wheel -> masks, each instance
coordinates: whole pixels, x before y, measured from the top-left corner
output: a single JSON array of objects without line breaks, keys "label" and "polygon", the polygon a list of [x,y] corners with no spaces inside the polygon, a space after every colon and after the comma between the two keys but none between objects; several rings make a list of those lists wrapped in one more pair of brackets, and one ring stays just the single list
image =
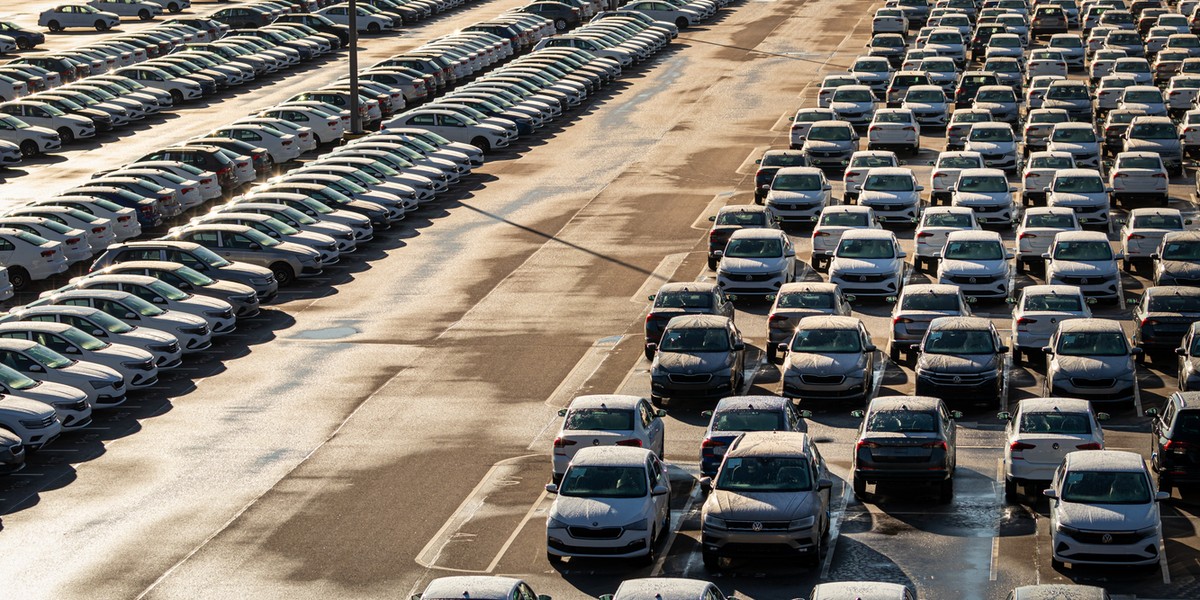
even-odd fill
[{"label": "wheel", "polygon": [[280,287],[293,283],[296,276],[294,269],[286,263],[281,262],[273,264],[270,268]]},{"label": "wheel", "polygon": [[17,266],[10,266],[8,269],[8,278],[14,290],[21,290],[27,287],[31,280],[29,274],[24,268]]},{"label": "wheel", "polygon": [[177,13],[181,12],[182,8],[180,4],[172,2],[167,7],[169,12],[173,13]]},{"label": "wheel", "polygon": [[1026,266],[1024,262],[1018,259],[1015,263],[1016,274],[1023,274],[1026,270]]},{"label": "wheel", "polygon": [[659,407],[662,405],[663,397],[661,396],[651,394],[650,399],[653,406]]},{"label": "wheel", "polygon": [[486,138],[480,136],[472,139],[471,144],[477,147],[482,151],[486,153],[490,151],[490,145]]},{"label": "wheel", "polygon": [[709,270],[716,271],[718,264],[718,259],[711,257],[707,259],[707,263]]},{"label": "wheel", "polygon": [[762,205],[764,200],[764,198],[758,194],[755,194],[754,201],[756,205]]},{"label": "wheel", "polygon": [[1015,504],[1018,503],[1019,497],[1017,493],[1017,481],[1006,477],[1004,486],[1005,501],[1011,504]]},{"label": "wheel", "polygon": [[1171,493],[1173,489],[1173,484],[1167,476],[1160,474],[1157,479],[1158,490],[1164,492]]},{"label": "wheel", "polygon": [[854,477],[852,480],[853,494],[861,501],[866,501],[868,497],[866,490],[867,482],[859,477]]},{"label": "wheel", "polygon": [[372,22],[367,25],[367,32],[373,34],[377,34],[380,32],[381,28],[378,23]]},{"label": "wheel", "polygon": [[953,478],[942,481],[939,487],[939,502],[943,504],[947,504],[951,502],[953,498]]},{"label": "wheel", "polygon": [[1061,570],[1065,569],[1065,563],[1062,561],[1052,557],[1052,567],[1056,570]]},{"label": "wheel", "polygon": [[767,353],[768,361],[773,364],[777,361],[777,347],[773,344],[768,341],[767,348]]},{"label": "wheel", "polygon": [[566,31],[568,27],[566,20],[561,18],[554,21],[556,30],[561,31]]},{"label": "wheel", "polygon": [[654,352],[650,349],[646,349],[644,353],[647,359],[648,360],[652,360],[654,356]]},{"label": "wheel", "polygon": [[563,557],[547,552],[547,558],[548,562],[552,565],[559,565],[563,562]]},{"label": "wheel", "polygon": [[920,152],[920,147],[919,143],[913,146],[910,150],[910,155],[913,156],[917,156]]},{"label": "wheel", "polygon": [[108,23],[102,20],[97,20],[94,25],[96,30],[102,32],[106,31],[110,28]]},{"label": "wheel", "polygon": [[853,196],[848,193],[843,194],[842,203],[847,205],[851,204],[853,200]]},{"label": "wheel", "polygon": [[74,134],[72,130],[68,127],[60,127],[57,131],[63,144],[67,144],[74,141]]},{"label": "wheel", "polygon": [[707,551],[703,551],[702,553],[704,569],[712,573],[718,573],[722,570],[720,564],[721,560],[719,556],[714,553]]},{"label": "wheel", "polygon": [[145,21],[151,20],[153,16],[151,12],[147,9],[143,9],[138,12],[138,16],[140,20]]},{"label": "wheel", "polygon": [[40,153],[40,149],[37,144],[37,143],[31,140],[25,140],[19,146],[22,156],[27,157],[32,157],[37,155]]},{"label": "wheel", "polygon": [[899,364],[901,361],[901,349],[899,345],[894,343],[889,343],[888,350],[889,356],[893,362]]},{"label": "wheel", "polygon": [[1122,266],[1123,270],[1127,271],[1131,271],[1133,266],[1130,260],[1128,259],[1122,259]]},{"label": "wheel", "polygon": [[55,20],[48,21],[47,27],[50,31],[55,32],[60,32],[64,29],[59,22]]},{"label": "wheel", "polygon": [[649,540],[647,554],[637,559],[637,563],[641,566],[653,566],[657,560],[656,543],[658,536],[658,531],[656,526]]},{"label": "wheel", "polygon": [[682,30],[688,28],[688,23],[687,19],[683,17],[677,18],[675,23],[678,29]]},{"label": "wheel", "polygon": [[22,37],[17,39],[16,43],[19,49],[24,50],[32,49],[33,45],[30,39]]},{"label": "wheel", "polygon": [[178,105],[182,103],[184,99],[182,92],[175,90],[170,90],[169,94],[172,100],[172,105]]}]

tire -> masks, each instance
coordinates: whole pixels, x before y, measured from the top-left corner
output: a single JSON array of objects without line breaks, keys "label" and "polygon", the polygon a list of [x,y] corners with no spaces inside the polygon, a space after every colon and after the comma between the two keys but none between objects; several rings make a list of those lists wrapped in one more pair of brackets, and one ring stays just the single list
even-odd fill
[{"label": "tire", "polygon": [[280,287],[291,284],[295,281],[296,277],[294,269],[289,264],[282,262],[272,264],[270,268]]},{"label": "tire", "polygon": [[894,343],[889,343],[888,349],[889,357],[894,363],[899,364],[902,362],[901,349],[899,345]]},{"label": "tire", "polygon": [[656,525],[649,541],[649,545],[647,554],[636,559],[636,561],[639,566],[648,567],[653,566],[657,560],[656,542],[659,536],[658,529]]},{"label": "tire", "polygon": [[97,20],[94,25],[96,30],[102,32],[106,31],[110,29],[108,23],[102,20]]},{"label": "tire", "polygon": [[490,151],[490,143],[484,138],[480,136],[472,139],[471,144],[481,149],[485,154]]},{"label": "tire", "polygon": [[1158,490],[1170,494],[1172,491],[1174,486],[1170,479],[1167,476],[1160,474],[1157,479]]},{"label": "tire", "polygon": [[14,290],[21,290],[27,288],[31,281],[29,273],[23,268],[19,266],[10,266],[8,269],[8,278]]},{"label": "tire", "polygon": [[37,143],[31,140],[26,140],[19,145],[22,156],[27,157],[32,157],[40,154],[40,149],[37,144]]},{"label": "tire", "polygon": [[823,554],[824,556],[826,542],[825,535],[821,534],[818,538],[815,550],[811,556],[804,557],[806,565],[812,568],[817,568],[821,565]]},{"label": "tire", "polygon": [[1127,272],[1131,271],[1133,266],[1131,261],[1128,259],[1122,259],[1122,269]]},{"label": "tire", "polygon": [[644,352],[645,356],[646,356],[647,360],[653,360],[654,354],[654,352],[648,349],[647,348]]},{"label": "tire", "polygon": [[778,356],[777,347],[768,341],[767,348],[766,350],[769,363],[774,364],[776,363]]},{"label": "tire", "polygon": [[182,8],[178,3],[170,3],[167,8],[170,13],[177,13],[181,12]]},{"label": "tire", "polygon": [[29,38],[22,37],[16,40],[17,47],[22,50],[27,50],[33,48],[33,45]]},{"label": "tire", "polygon": [[1064,570],[1066,566],[1064,562],[1055,558],[1052,558],[1052,567],[1056,570]]},{"label": "tire", "polygon": [[709,270],[716,271],[718,264],[718,259],[710,257],[707,261],[707,263]]},{"label": "tire", "polygon": [[183,103],[184,99],[182,92],[175,90],[170,90],[169,94],[172,100],[172,105],[178,105]]},{"label": "tire", "polygon": [[554,23],[556,30],[561,32],[568,30],[568,25],[565,19],[555,19]]},{"label": "tire", "polygon": [[703,563],[705,570],[711,573],[717,573],[721,572],[721,560],[719,556],[708,551],[703,551],[702,553]]},{"label": "tire", "polygon": [[1017,493],[1017,482],[1013,479],[1006,478],[1004,484],[1005,501],[1010,504],[1017,504],[1019,500],[1019,497]]},{"label": "tire", "polygon": [[688,27],[688,23],[687,19],[683,17],[676,18],[675,24],[679,30],[683,30]]},{"label": "tire", "polygon": [[662,406],[663,397],[661,396],[651,394],[650,399],[653,406],[660,407]]},{"label": "tire", "polygon": [[378,23],[372,22],[367,25],[367,32],[373,34],[377,34],[380,32],[381,28]]},{"label": "tire", "polygon": [[938,497],[939,503],[948,504],[952,501],[954,492],[953,479],[952,478],[944,480],[940,485]]},{"label": "tire", "polygon": [[868,497],[868,493],[866,492],[867,482],[859,477],[853,477],[852,484],[854,496],[861,501],[867,501]]},{"label": "tire", "polygon": [[547,558],[548,562],[552,565],[559,565],[563,562],[563,557],[547,552]]},{"label": "tire", "polygon": [[72,130],[68,127],[60,127],[57,131],[60,137],[61,141],[64,145],[73,142],[75,138]]},{"label": "tire", "polygon": [[139,19],[143,21],[150,21],[153,17],[152,13],[149,10],[141,9],[138,14]]},{"label": "tire", "polygon": [[48,21],[47,27],[50,31],[55,32],[60,32],[64,29],[59,22],[55,20]]}]

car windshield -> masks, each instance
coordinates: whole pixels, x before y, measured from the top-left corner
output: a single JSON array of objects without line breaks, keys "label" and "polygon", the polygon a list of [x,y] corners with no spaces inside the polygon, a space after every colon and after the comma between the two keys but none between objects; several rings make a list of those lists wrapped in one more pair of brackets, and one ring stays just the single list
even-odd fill
[{"label": "car windshield", "polygon": [[980,168],[983,166],[979,158],[967,156],[952,156],[941,159],[936,168],[945,169],[957,169]]},{"label": "car windshield", "polygon": [[87,319],[109,333],[120,334],[134,330],[134,327],[106,313],[97,310],[95,313],[88,315]]},{"label": "car windshield", "polygon": [[93,336],[78,329],[72,327],[61,332],[62,337],[71,343],[85,350],[92,351],[96,351],[105,348],[109,345]]},{"label": "car windshield", "polygon": [[165,282],[157,280],[146,284],[144,286],[158,295],[173,301],[181,301],[190,297],[190,295]]},{"label": "car windshield", "polygon": [[1129,136],[1142,139],[1177,139],[1179,135],[1174,125],[1170,123],[1142,123],[1131,126]]},{"label": "car windshield", "polygon": [[166,311],[138,297],[131,294],[121,300],[121,302],[125,307],[142,316],[150,317],[162,315]]},{"label": "car windshield", "polygon": [[690,328],[674,329],[668,328],[660,343],[659,349],[666,352],[691,353],[703,353],[726,352],[730,351],[729,335],[724,329],[710,328]]},{"label": "car windshield", "polygon": [[1009,186],[1006,178],[1002,176],[964,176],[959,179],[957,186],[957,190],[965,192],[990,193],[999,193],[1009,191]]},{"label": "car windshield", "polygon": [[712,431],[782,431],[785,427],[785,419],[781,410],[762,410],[750,408],[751,409],[734,409],[720,411],[713,417]]},{"label": "car windshield", "polygon": [[958,229],[960,228],[971,229],[974,224],[974,216],[971,214],[943,212],[927,213],[925,219],[924,227],[945,227]]},{"label": "car windshield", "polygon": [[1000,73],[1009,72],[1020,72],[1020,65],[1015,61],[990,61],[985,64],[985,69],[988,70]]},{"label": "car windshield", "polygon": [[821,180],[821,176],[817,174],[780,174],[775,177],[771,184],[771,188],[775,190],[786,191],[806,191],[821,190],[823,185]]},{"label": "car windshield", "polygon": [[963,113],[955,112],[952,117],[951,121],[954,123],[970,123],[989,122],[991,121],[991,117],[990,113],[962,112]]},{"label": "car windshield", "polygon": [[1086,504],[1145,504],[1151,501],[1150,488],[1145,474],[1139,471],[1132,472],[1116,471],[1086,471],[1068,470],[1062,483],[1061,499],[1066,502],[1072,502]]},{"label": "car windshield", "polygon": [[802,111],[797,113],[796,117],[794,119],[795,122],[813,122],[830,119],[832,117],[829,113],[818,111]]},{"label": "car windshield", "polygon": [[0,383],[2,383],[11,390],[25,390],[37,386],[38,382],[5,365],[0,365]]},{"label": "car windshield", "polygon": [[1124,335],[1118,332],[1064,332],[1059,338],[1056,350],[1058,354],[1066,356],[1123,356],[1128,354],[1128,348]]},{"label": "car windshield", "polygon": [[937,417],[933,413],[905,410],[882,410],[872,412],[866,423],[866,431],[870,432],[891,433],[928,433],[937,432]]},{"label": "car windshield", "polygon": [[1148,301],[1148,309],[1152,312],[1187,313],[1200,312],[1200,296],[1192,295],[1180,295],[1167,293],[1151,295]]},{"label": "car windshield", "polygon": [[243,231],[238,234],[238,235],[247,239],[252,242],[260,244],[263,247],[272,247],[280,244],[281,242],[270,237],[254,229],[248,227]]},{"label": "car windshield", "polygon": [[869,225],[869,215],[865,212],[838,211],[834,212],[823,213],[821,217],[820,225],[827,226],[856,227],[865,227]]},{"label": "car windshield", "polygon": [[1091,433],[1090,417],[1086,414],[1057,412],[1027,412],[1022,414],[1019,431],[1023,433],[1035,433],[1073,435],[1086,435]]},{"label": "car windshield", "polygon": [[778,299],[777,308],[782,309],[833,309],[835,304],[834,294],[827,292],[789,292],[781,295]]},{"label": "car windshield", "polygon": [[[921,63],[920,70],[936,73],[956,73],[957,69],[953,61],[939,60],[926,60]],[[939,101],[944,101],[944,94],[939,94]]]},{"label": "car windshield", "polygon": [[71,365],[73,361],[50,349],[39,344],[35,344],[24,351],[27,356],[46,368],[53,369],[60,369]]},{"label": "car windshield", "polygon": [[887,47],[902,47],[906,44],[902,37],[881,36],[873,39],[871,43],[872,46]]},{"label": "car windshield", "polygon": [[852,135],[852,131],[849,127],[835,126],[823,126],[819,127],[815,126],[809,132],[808,139],[819,141],[849,141]]},{"label": "car windshield", "polygon": [[948,243],[943,255],[946,259],[969,260],[1003,260],[1005,256],[1004,247],[999,243],[994,241],[980,240],[965,240],[961,241],[952,241]]},{"label": "car windshield", "polygon": [[1056,244],[1053,258],[1060,260],[1089,261],[1108,261],[1113,259],[1112,249],[1107,242],[1095,241],[1064,241]]},{"label": "car windshield", "polygon": [[571,497],[600,498],[638,498],[647,496],[648,481],[644,467],[608,466],[570,466],[566,472],[558,492],[559,495]]},{"label": "car windshield", "polygon": [[190,254],[197,259],[212,267],[223,267],[232,264],[206,247],[199,246],[189,250]]},{"label": "car windshield", "polygon": [[1156,156],[1136,156],[1132,157],[1123,157],[1118,161],[1117,170],[1126,169],[1149,169],[1157,171],[1162,171],[1162,166],[1161,159]]},{"label": "car windshield", "polygon": [[1013,134],[1011,129],[1002,127],[972,127],[970,134],[970,141],[992,141],[1009,142],[1013,141]]},{"label": "car windshield", "polygon": [[886,259],[895,258],[895,248],[893,242],[887,239],[851,239],[842,239],[835,255],[845,258],[876,259]]},{"label": "car windshield", "polygon": [[941,293],[912,293],[904,296],[900,306],[901,310],[919,310],[942,311],[958,312],[960,309],[960,303],[958,298],[955,294]]},{"label": "car windshield", "polygon": [[870,90],[850,89],[837,89],[831,100],[835,102],[874,102],[874,96]]},{"label": "car windshield", "polygon": [[862,190],[875,191],[908,192],[915,190],[915,184],[913,179],[910,175],[894,174],[869,174],[862,186]]},{"label": "car windshield", "polygon": [[791,350],[796,352],[813,353],[858,353],[862,351],[861,337],[858,331],[854,329],[801,329],[796,332],[791,345]]},{"label": "car windshield", "polygon": [[728,457],[720,469],[716,484],[716,489],[742,492],[798,492],[811,490],[813,484],[808,459],[801,457],[770,457],[753,456],[749,457]]},{"label": "car windshield", "polygon": [[190,284],[198,286],[208,286],[217,283],[213,279],[187,266],[180,266],[172,270],[173,273]]},{"label": "car windshield", "polygon": [[1052,131],[1052,141],[1061,142],[1090,143],[1094,143],[1096,140],[1094,131],[1090,128],[1056,128]]},{"label": "car windshield", "polygon": [[670,292],[662,292],[655,296],[654,308],[711,308],[713,304],[713,298],[712,294],[708,292],[674,291]]},{"label": "car windshield", "polygon": [[980,90],[976,95],[975,100],[983,102],[991,102],[1014,103],[1018,100],[1010,88],[1003,90]]},{"label": "car windshield", "polygon": [[1055,178],[1053,186],[1053,191],[1057,192],[1080,193],[1102,193],[1106,190],[1103,180],[1097,176],[1068,176]]},{"label": "car windshield", "polygon": [[778,239],[736,239],[729,241],[723,256],[734,258],[777,258],[782,256],[783,248],[782,242]]},{"label": "car windshield", "polygon": [[630,431],[634,429],[634,411],[626,409],[590,408],[570,410],[565,421],[564,428],[570,430]]},{"label": "car windshield", "polygon": [[782,167],[791,166],[805,166],[805,157],[801,154],[774,154],[764,156],[762,162],[762,166],[778,166]]},{"label": "car windshield", "polygon": [[1161,256],[1163,260],[1192,261],[1200,260],[1200,242],[1182,241],[1169,241],[1165,243]]},{"label": "car windshield", "polygon": [[990,354],[995,353],[996,349],[993,336],[988,330],[940,329],[930,331],[925,338],[923,345],[923,352],[934,354]]},{"label": "car windshield", "polygon": [[1083,301],[1081,297],[1073,295],[1045,294],[1038,294],[1034,295],[1026,295],[1024,300],[1023,309],[1029,311],[1052,311],[1081,312],[1083,309]]},{"label": "car windshield", "polygon": [[913,102],[936,103],[945,102],[946,98],[943,92],[939,90],[910,90],[906,95],[904,100],[907,102]]},{"label": "car windshield", "polygon": [[853,68],[854,71],[872,72],[885,72],[891,70],[888,62],[884,60],[872,59],[857,60]]}]

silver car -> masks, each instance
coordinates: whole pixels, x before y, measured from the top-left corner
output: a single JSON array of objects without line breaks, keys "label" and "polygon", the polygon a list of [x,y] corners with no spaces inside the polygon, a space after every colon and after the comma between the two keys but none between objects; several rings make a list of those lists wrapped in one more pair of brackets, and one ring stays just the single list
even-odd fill
[{"label": "silver car", "polygon": [[1048,397],[1072,397],[1100,401],[1132,402],[1138,395],[1135,360],[1143,351],[1131,345],[1119,321],[1104,319],[1074,319],[1060,322],[1057,330],[1043,351],[1047,354],[1047,371],[1042,395]]},{"label": "silver car", "polygon": [[128,274],[154,277],[186,293],[194,294],[227,302],[232,306],[238,318],[253,317],[259,313],[259,301],[254,289],[236,282],[216,280],[191,268],[179,263],[163,261],[130,261],[121,262],[97,271],[92,271],[92,275],[109,274]]},{"label": "silver car", "polygon": [[775,362],[779,344],[789,342],[793,336],[798,322],[805,317],[821,315],[849,316],[852,311],[849,301],[836,285],[826,282],[795,282],[784,285],[776,295],[768,317],[768,341],[767,348],[768,360]]},{"label": "silver car", "polygon": [[167,236],[166,240],[192,242],[202,245],[224,258],[266,267],[271,270],[275,280],[281,285],[293,284],[298,277],[315,277],[323,272],[320,260],[320,253],[310,248],[289,242],[281,242],[248,226],[227,224],[201,224],[191,226]]},{"label": "silver car", "polygon": [[804,433],[774,431],[745,433],[730,446],[715,479],[701,478],[701,487],[710,491],[702,509],[702,554],[706,570],[716,573],[722,568],[722,559],[760,556],[779,557],[788,554],[802,557],[808,564],[815,565],[822,559],[829,523],[830,492],[832,483],[824,462],[811,437]]},{"label": "silver car", "polygon": [[921,196],[924,186],[918,184],[912,170],[906,167],[879,167],[868,170],[859,192],[857,204],[872,208],[880,221],[884,223],[912,223],[919,216],[921,205]]},{"label": "silver car", "polygon": [[97,271],[117,263],[131,261],[164,261],[182,264],[216,280],[225,280],[244,284],[254,289],[261,303],[269,301],[278,294],[278,283],[270,270],[264,267],[243,262],[227,260],[204,246],[191,242],[159,240],[151,240],[125,243],[112,246],[92,264],[91,271]]},{"label": "silver car", "polygon": [[1105,233],[1093,231],[1061,232],[1056,235],[1049,251],[1041,256],[1048,261],[1046,269],[1046,283],[1054,285],[1070,285],[1079,287],[1086,296],[1095,297],[1118,302],[1121,296],[1121,273],[1116,262],[1123,256],[1113,252]]},{"label": "silver car", "polygon": [[876,347],[861,320],[850,316],[811,316],[800,319],[791,342],[778,344],[777,353],[783,356],[783,396],[797,398],[852,400],[867,399],[871,393],[876,362]]},{"label": "silver car", "polygon": [[809,165],[820,168],[841,169],[847,164],[852,154],[859,149],[858,136],[851,124],[844,121],[831,120],[815,122],[809,130],[802,148]]},{"label": "silver car", "polygon": [[952,285],[932,284],[912,284],[904,288],[896,301],[891,315],[892,327],[888,348],[889,357],[896,362],[900,361],[902,353],[912,353],[920,343],[933,320],[940,317],[967,316],[972,315],[969,305],[958,287]]},{"label": "silver car", "polygon": [[1094,298],[1086,299],[1078,287],[1063,285],[1034,285],[1023,288],[1020,298],[1016,298],[1013,313],[1012,339],[1014,362],[1020,363],[1024,354],[1030,361],[1043,359],[1043,349],[1049,342],[1061,322],[1071,319],[1090,319],[1092,315],[1089,305],[1095,302]]},{"label": "silver car", "polygon": [[42,305],[22,308],[13,311],[4,317],[4,322],[11,320],[21,320],[55,322],[71,325],[104,341],[132,346],[145,349],[156,357],[156,363],[160,371],[177,367],[182,364],[182,349],[178,338],[163,331],[146,327],[134,327],[98,309],[85,306]]}]

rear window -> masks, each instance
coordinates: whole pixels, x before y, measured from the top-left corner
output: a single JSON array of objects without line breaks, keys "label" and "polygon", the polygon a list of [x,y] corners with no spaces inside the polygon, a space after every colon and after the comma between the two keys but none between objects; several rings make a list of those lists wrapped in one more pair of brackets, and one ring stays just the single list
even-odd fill
[{"label": "rear window", "polygon": [[1061,434],[1066,435],[1085,435],[1091,433],[1090,419],[1086,414],[1056,413],[1024,413],[1021,419],[1019,432],[1027,433]]},{"label": "rear window", "polygon": [[1174,427],[1171,435],[1172,439],[1182,441],[1200,441],[1200,411],[1185,410],[1180,412],[1176,418]]},{"label": "rear window", "polygon": [[740,409],[717,412],[713,421],[713,431],[780,431],[784,429],[784,415],[777,410]]},{"label": "rear window", "polygon": [[901,410],[897,411],[888,410],[884,411],[878,411],[871,414],[866,426],[866,431],[873,432],[901,433],[908,432],[937,432],[936,426],[937,418],[933,413]]},{"label": "rear window", "polygon": [[1166,294],[1152,296],[1149,300],[1149,310],[1153,312],[1200,312],[1200,296],[1191,296]]},{"label": "rear window", "polygon": [[654,308],[710,308],[712,305],[712,294],[705,292],[666,292],[657,294],[655,301]]},{"label": "rear window", "polygon": [[792,292],[783,294],[778,300],[778,308],[785,309],[832,309],[834,306],[834,299],[832,293],[822,292]]},{"label": "rear window", "polygon": [[903,310],[959,311],[960,306],[958,297],[954,295],[942,293],[919,293],[905,296],[900,307]]},{"label": "rear window", "polygon": [[634,419],[633,410],[597,408],[599,409],[581,409],[573,410],[567,415],[565,428],[569,430],[628,431],[633,429]]}]

